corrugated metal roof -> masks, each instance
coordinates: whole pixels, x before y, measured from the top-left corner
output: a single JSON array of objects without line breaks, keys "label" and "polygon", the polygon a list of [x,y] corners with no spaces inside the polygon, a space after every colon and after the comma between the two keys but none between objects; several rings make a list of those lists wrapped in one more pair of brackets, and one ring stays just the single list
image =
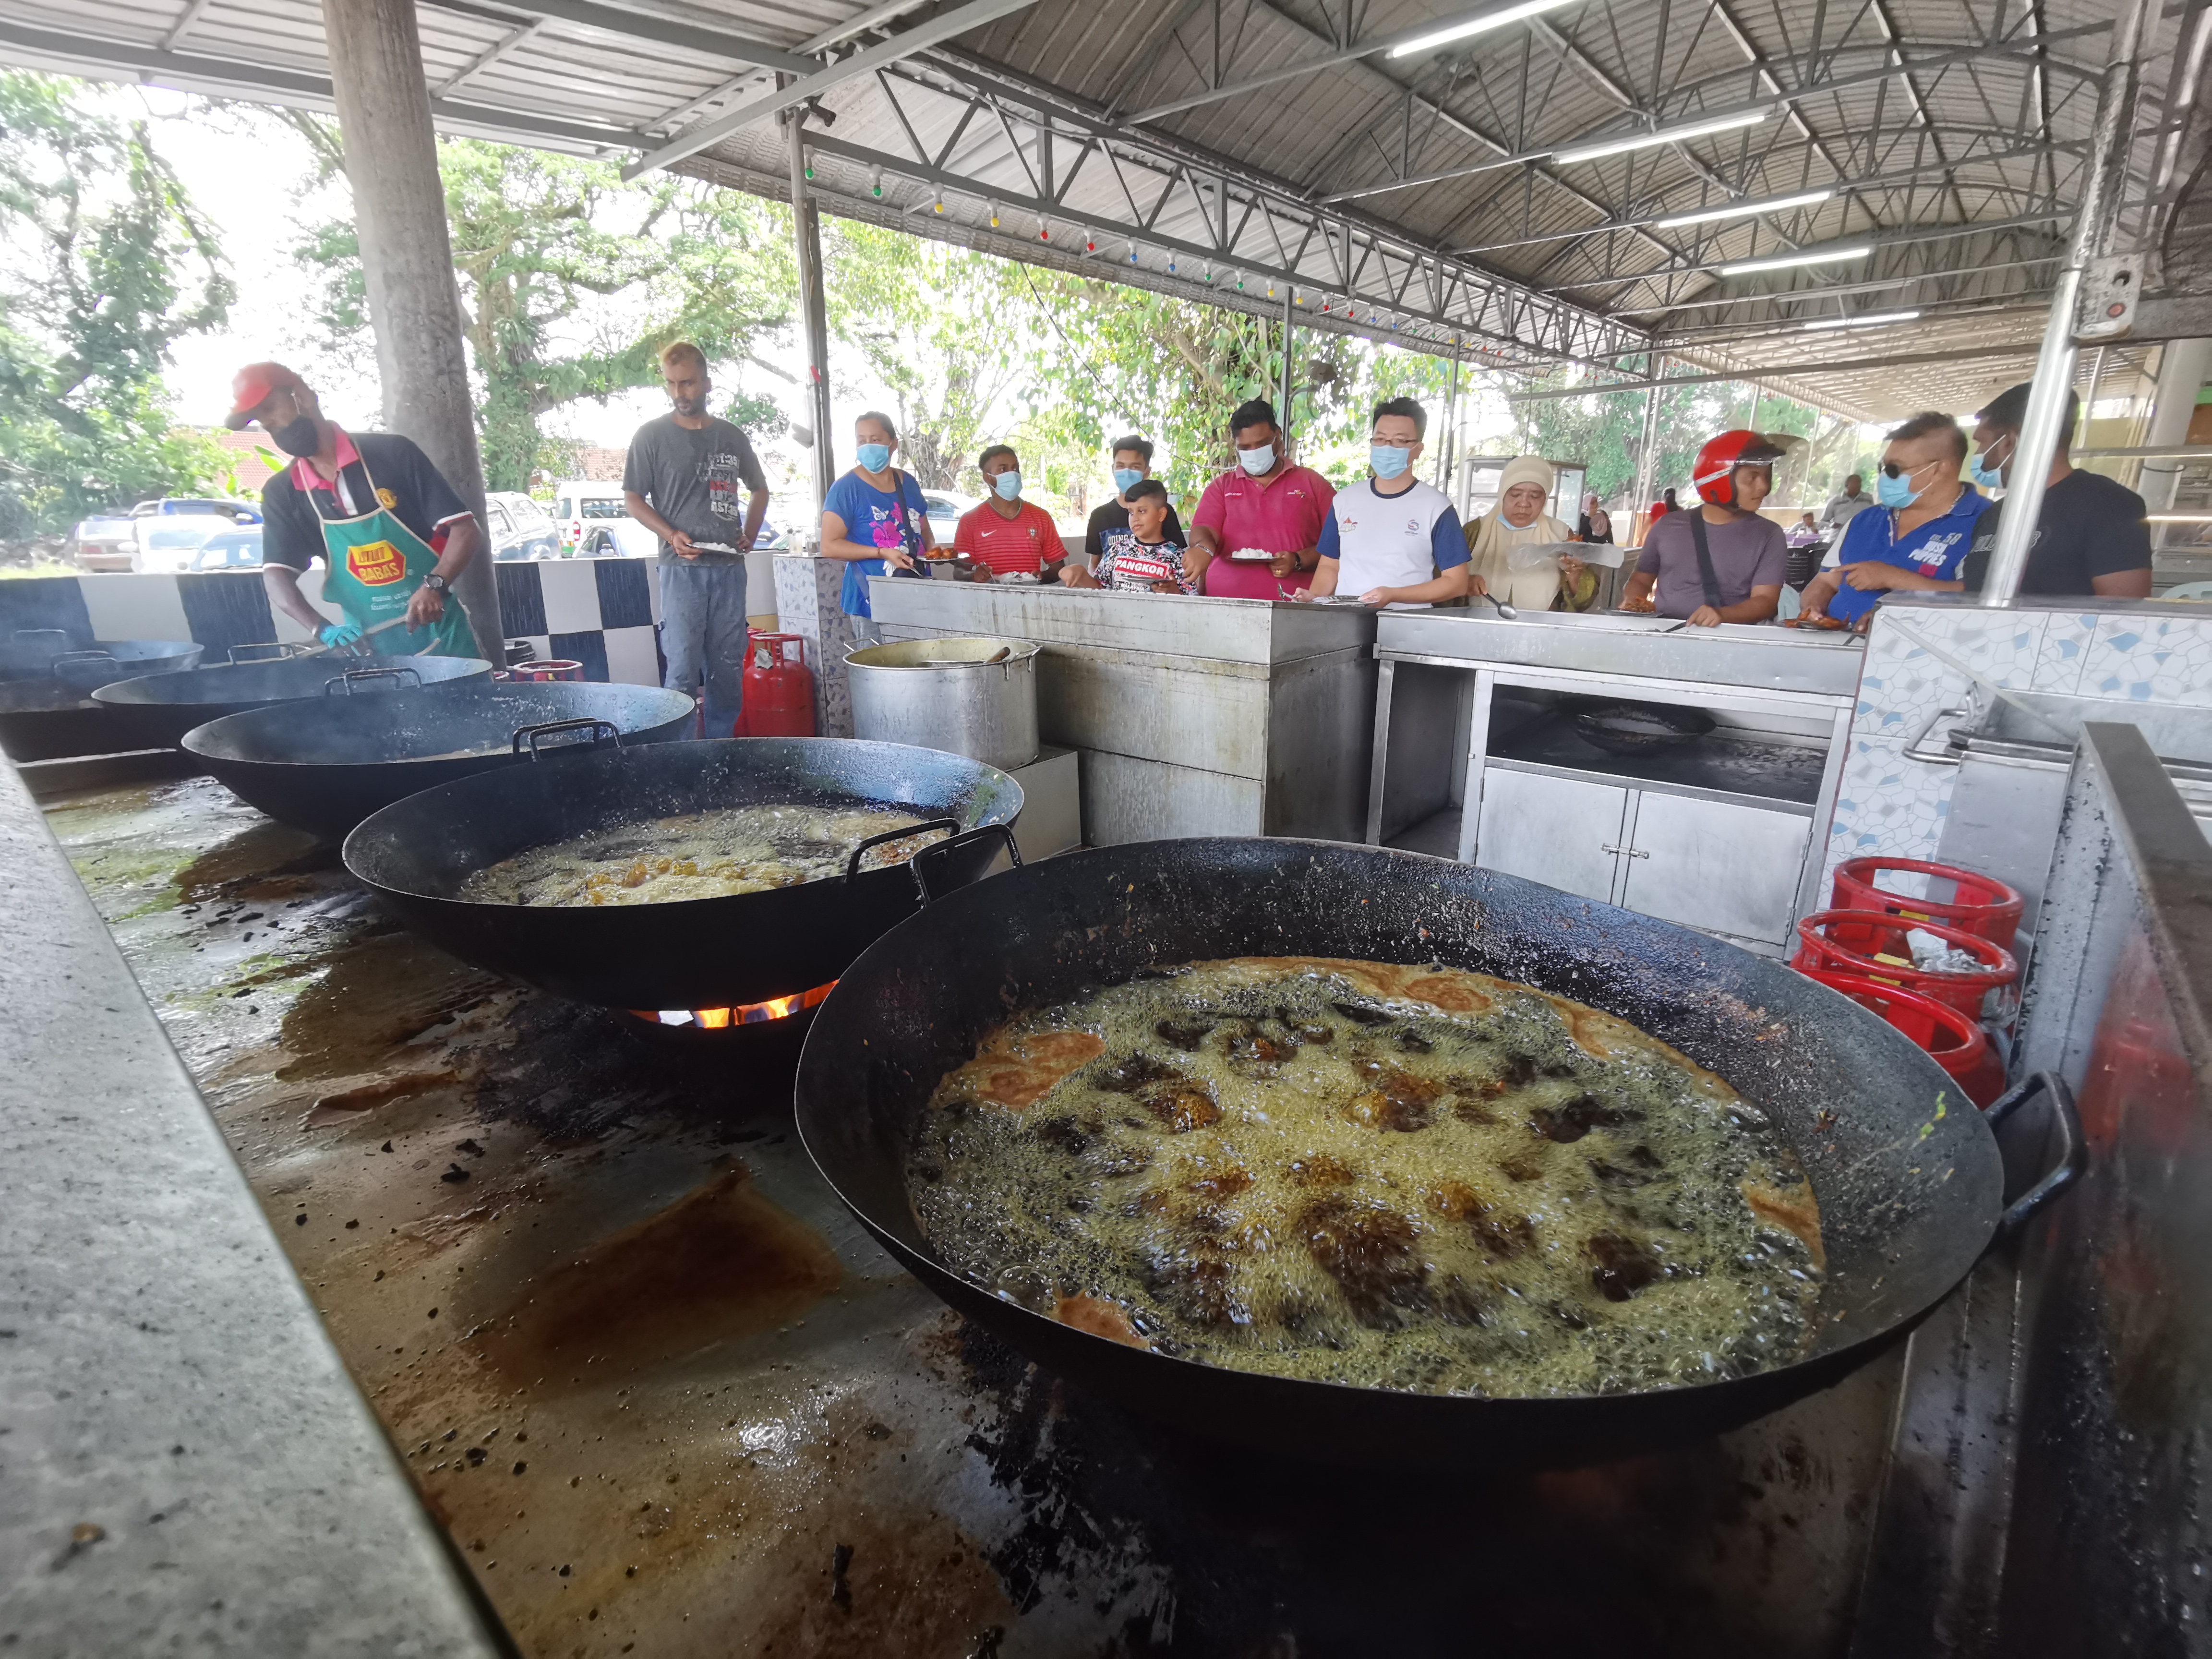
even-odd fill
[{"label": "corrugated metal roof", "polygon": [[[826,91],[805,130],[816,189],[828,207],[1054,264],[1072,262],[1246,309],[1296,307],[1313,326],[1350,327],[1510,368],[1570,359],[1639,374],[1653,351],[1788,385],[1841,410],[1878,417],[1950,392],[1940,365],[1827,371],[1802,325],[1817,318],[1919,308],[1911,325],[1838,334],[1854,354],[2033,347],[2079,178],[2116,0],[2055,0],[1985,12],[1960,0],[1833,7],[1815,0],[1587,0],[1401,58],[1373,48],[1470,13],[1444,0],[1047,0]],[[425,72],[445,127],[620,157],[654,148],[774,85],[771,63],[860,21],[874,23],[824,63],[954,9],[957,0],[889,9],[844,0],[422,0]],[[295,103],[328,102],[320,0],[0,0],[0,53],[24,61]],[[727,134],[679,167],[764,190],[788,175],[784,131],[763,120]],[[1583,161],[1559,159],[1571,147],[1760,110],[1755,125]],[[1654,222],[1730,201],[1759,201],[1824,188],[1826,200],[1784,211],[1681,228]],[[1863,256],[1793,272],[1731,277],[1720,264],[1867,243]],[[2163,86],[2172,20],[2154,43],[2150,93]],[[1979,384],[2014,358],[1966,361],[1955,378]]]}]

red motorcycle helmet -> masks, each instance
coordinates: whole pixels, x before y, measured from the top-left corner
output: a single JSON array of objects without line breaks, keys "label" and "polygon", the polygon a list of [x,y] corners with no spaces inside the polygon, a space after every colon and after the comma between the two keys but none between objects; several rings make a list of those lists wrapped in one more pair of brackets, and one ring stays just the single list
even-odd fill
[{"label": "red motorcycle helmet", "polygon": [[1733,477],[1735,467],[1745,465],[1771,465],[1786,453],[1754,429],[1734,429],[1719,434],[1703,446],[1696,456],[1692,481],[1702,501],[1732,508],[1736,506]]}]

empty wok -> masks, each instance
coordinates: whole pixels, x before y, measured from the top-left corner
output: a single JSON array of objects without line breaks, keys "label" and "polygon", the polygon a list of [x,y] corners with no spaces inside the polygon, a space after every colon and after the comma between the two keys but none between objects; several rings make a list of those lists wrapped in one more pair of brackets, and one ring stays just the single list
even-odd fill
[{"label": "empty wok", "polygon": [[221,718],[186,732],[181,746],[238,797],[278,822],[336,841],[374,811],[428,787],[527,761],[532,746],[589,740],[593,732],[611,731],[626,743],[663,741],[688,735],[696,717],[694,701],[684,692],[638,685],[580,682],[510,684],[464,679],[386,696],[298,699]]},{"label": "empty wok", "polygon": [[178,747],[186,732],[216,719],[290,700],[490,678],[491,664],[481,659],[432,656],[352,658],[304,657],[203,667],[123,680],[94,690],[94,700],[114,713],[116,724],[134,748]]},{"label": "empty wok", "polygon": [[[942,898],[878,940],[845,973],[809,1031],[796,1084],[797,1127],[819,1170],[886,1249],[939,1297],[1051,1370],[1172,1425],[1275,1451],[1372,1466],[1565,1466],[1639,1453],[1734,1427],[1837,1381],[1905,1332],[1961,1279],[1999,1233],[2014,1231],[2081,1171],[2084,1144],[2063,1085],[2041,1078],[1980,1113],[1928,1055],[1875,1015],[1783,966],[1705,935],[1493,872],[1391,849],[1285,840],[1196,839],[1080,851],[1017,870]],[[1800,1154],[1818,1200],[1827,1269],[1807,1350],[1792,1364],[1710,1383],[1597,1396],[1482,1398],[1360,1388],[1218,1368],[1093,1336],[1007,1300],[945,1267],[919,1233],[902,1164],[936,1083],[1015,1011],[1057,1002],[1156,966],[1247,955],[1306,955],[1462,968],[1536,986],[1623,1017],[1711,1068],[1770,1115]],[[2037,1093],[2063,1133],[2062,1160],[2010,1209],[1992,1123]]]},{"label": "empty wok", "polygon": [[[963,830],[1016,821],[1024,800],[1019,785],[1000,770],[965,757],[919,747],[845,739],[750,738],[548,752],[536,763],[439,786],[373,813],[345,838],[343,861],[410,929],[463,960],[578,1001],[648,1012],[748,1005],[812,989],[836,979],[866,945],[918,906],[909,872],[895,866],[754,893],[629,906],[528,906],[461,898],[458,890],[473,873],[528,849],[674,816],[749,805],[811,804],[844,809],[864,804],[896,806]],[[964,844],[945,855],[933,878],[947,886],[980,878],[1000,850],[994,842]]]}]

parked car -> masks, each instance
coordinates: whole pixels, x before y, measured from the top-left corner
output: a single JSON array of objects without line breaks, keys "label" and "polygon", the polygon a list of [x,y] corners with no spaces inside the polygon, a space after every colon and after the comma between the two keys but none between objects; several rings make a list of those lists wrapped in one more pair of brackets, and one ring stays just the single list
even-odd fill
[{"label": "parked car", "polygon": [[560,536],[556,522],[542,505],[527,495],[516,492],[489,492],[486,497],[489,536],[494,558],[498,561],[544,560],[563,556]]},{"label": "parked car", "polygon": [[951,549],[958,518],[980,503],[977,498],[969,497],[949,490],[925,489],[922,492],[933,537],[937,548]]},{"label": "parked car", "polygon": [[136,504],[127,514],[105,514],[80,522],[71,532],[77,563],[84,569],[96,571],[177,570],[191,568],[190,558],[204,541],[226,527],[262,523],[260,510],[250,502],[212,498],[163,498]]},{"label": "parked car", "polygon": [[199,546],[190,568],[195,571],[250,568],[259,568],[263,563],[263,527],[258,525],[217,532]]},{"label": "parked car", "polygon": [[629,514],[620,483],[576,480],[557,483],[554,513],[563,556],[606,556],[618,555],[644,557],[658,555],[658,538]]}]

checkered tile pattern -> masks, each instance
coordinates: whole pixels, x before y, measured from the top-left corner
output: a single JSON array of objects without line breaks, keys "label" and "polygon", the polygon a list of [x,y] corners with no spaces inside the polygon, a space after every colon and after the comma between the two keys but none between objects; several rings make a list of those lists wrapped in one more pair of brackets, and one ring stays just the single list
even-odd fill
[{"label": "checkered tile pattern", "polygon": [[[24,629],[64,629],[78,639],[191,639],[207,647],[206,661],[220,664],[235,645],[305,640],[308,631],[271,609],[258,572],[237,571],[179,574],[96,574],[0,582],[0,639]],[[498,563],[495,568],[507,639],[528,639],[538,655],[581,661],[587,679],[658,685],[662,674],[655,628],[660,615],[658,565],[653,559],[608,558]],[[336,621],[339,611],[320,600],[321,570],[319,565],[301,574],[301,592],[318,610]]]}]

